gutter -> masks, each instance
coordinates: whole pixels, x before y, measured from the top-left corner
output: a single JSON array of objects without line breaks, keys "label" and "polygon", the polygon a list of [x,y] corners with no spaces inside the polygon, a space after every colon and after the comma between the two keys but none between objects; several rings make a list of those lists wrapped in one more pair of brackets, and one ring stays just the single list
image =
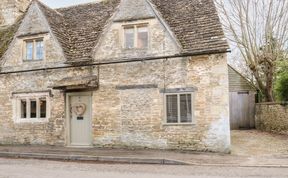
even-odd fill
[{"label": "gutter", "polygon": [[70,64],[66,62],[67,65],[65,66],[51,67],[47,67],[34,69],[22,70],[14,71],[0,72],[0,75],[9,74],[21,73],[25,73],[39,71],[54,70],[61,69],[76,68],[85,67],[96,66],[109,65],[126,63],[137,62],[152,61],[164,59],[170,59],[182,57],[190,57],[204,55],[218,54],[222,54],[226,53],[231,52],[231,51],[227,49],[225,50],[215,50],[203,52],[187,53],[182,53],[174,55],[163,56],[155,57],[133,58],[124,58],[116,60],[107,61],[103,62],[90,62],[80,61],[80,63],[76,61],[73,66],[73,62],[70,63]]}]

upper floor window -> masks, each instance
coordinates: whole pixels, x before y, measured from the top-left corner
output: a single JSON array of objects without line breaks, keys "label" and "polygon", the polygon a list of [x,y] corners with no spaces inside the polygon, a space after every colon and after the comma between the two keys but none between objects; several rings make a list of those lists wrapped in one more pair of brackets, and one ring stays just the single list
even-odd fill
[{"label": "upper floor window", "polygon": [[142,49],[148,48],[148,29],[147,25],[131,25],[133,26],[128,26],[124,27],[124,47],[127,49],[131,49],[135,48]]},{"label": "upper floor window", "polygon": [[24,60],[27,61],[43,60],[44,58],[44,46],[43,39],[34,39],[32,40],[27,40],[25,41]]}]

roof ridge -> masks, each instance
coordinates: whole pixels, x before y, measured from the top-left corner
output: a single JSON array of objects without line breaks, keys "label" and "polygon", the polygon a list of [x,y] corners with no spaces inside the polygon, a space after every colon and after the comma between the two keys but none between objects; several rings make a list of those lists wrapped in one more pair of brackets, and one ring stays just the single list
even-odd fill
[{"label": "roof ridge", "polygon": [[91,4],[91,5],[103,3],[104,1],[108,1],[106,0],[99,0],[101,1],[97,0],[93,0],[92,2],[88,2],[74,5],[70,5],[65,7],[56,8],[53,10],[58,10],[63,11],[61,10],[66,10],[77,7],[86,6]]},{"label": "roof ridge", "polygon": [[58,11],[56,10],[58,9],[54,9],[50,7],[44,3],[38,0],[33,0],[32,3],[34,1],[38,4],[49,10],[53,11],[59,15],[63,16],[63,14]]},{"label": "roof ridge", "polygon": [[[4,28],[0,28],[0,42],[1,40],[0,47],[0,65],[2,65],[3,61],[3,57],[4,57],[7,51],[10,47],[11,44],[16,37],[15,36],[15,35],[19,29],[20,25],[21,27],[22,22],[26,15],[28,11],[31,6],[33,1],[31,1],[27,8],[25,10],[22,15],[19,16],[16,20],[14,24],[6,26],[1,26]],[[13,35],[11,34],[9,35],[11,36],[4,41],[1,41],[3,37],[8,37],[6,36],[10,34],[9,33],[5,33],[4,36],[1,36],[1,32],[5,31],[7,30],[14,34]]]}]

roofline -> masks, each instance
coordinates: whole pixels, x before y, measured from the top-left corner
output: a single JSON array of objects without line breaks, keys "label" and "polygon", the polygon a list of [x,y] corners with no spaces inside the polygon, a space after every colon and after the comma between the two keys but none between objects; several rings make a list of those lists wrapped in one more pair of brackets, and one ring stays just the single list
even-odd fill
[{"label": "roofline", "polygon": [[165,30],[167,30],[168,33],[174,41],[175,42],[178,49],[179,50],[183,50],[183,46],[180,42],[176,35],[171,29],[171,28],[168,24],[164,19],[161,13],[160,12],[150,0],[146,0],[146,3],[149,5],[156,17],[163,26]]},{"label": "roofline", "polygon": [[99,35],[98,39],[96,40],[92,50],[90,54],[92,56],[96,54],[99,46],[104,37],[105,37],[106,33],[108,33],[108,29],[112,26],[113,22],[113,20],[119,11],[120,6],[121,2],[120,2],[116,8],[115,6],[115,10],[111,16],[107,20],[101,31],[101,33]]},{"label": "roofline", "polygon": [[41,5],[50,10],[56,13],[61,16],[62,16],[64,15],[55,10],[50,8],[50,7],[43,3],[38,1],[39,0],[35,1],[37,2],[36,5],[45,21],[44,23],[46,23],[48,27],[49,31],[48,33],[50,33],[52,38],[54,39],[57,44],[58,46],[59,44],[60,49],[62,53],[62,54],[67,61],[68,58],[65,53],[62,45],[59,41],[58,37],[56,36],[55,35],[53,29],[52,30],[51,25],[47,17],[45,11],[44,13],[42,7],[40,7]]},{"label": "roofline", "polygon": [[14,24],[7,26],[5,26],[6,29],[15,25],[19,25],[13,36],[13,39],[11,39],[10,43],[9,43],[7,48],[3,54],[4,55],[0,56],[0,67],[5,63],[4,59],[6,55],[7,54],[9,49],[10,49],[13,42],[15,42],[16,37],[17,39],[16,35],[19,30],[19,29],[21,26],[29,10],[32,5],[32,3],[36,0],[32,0],[27,7],[25,11],[24,11],[22,15],[17,18]]},{"label": "roofline", "polygon": [[63,66],[42,68],[26,70],[10,71],[4,72],[0,72],[0,75],[11,74],[20,73],[24,73],[38,71],[54,70],[59,69],[75,68],[84,67],[94,66],[109,65],[127,63],[137,62],[152,61],[164,59],[170,59],[184,57],[189,57],[205,55],[221,54],[225,54],[230,51],[226,49],[227,50],[218,50],[202,52],[180,53],[175,55],[163,56],[156,57],[136,58],[128,58],[130,59],[125,58],[112,61],[102,62],[79,61],[74,63],[74,65],[73,66],[73,62],[68,63],[68,62]]},{"label": "roofline", "polygon": [[[38,3],[36,4],[39,4],[45,7],[46,8],[47,8],[52,11],[53,11],[59,15],[63,16],[63,14],[61,14],[61,13],[56,10],[58,9],[54,9],[50,7],[44,3],[38,0],[34,0]],[[40,9],[42,13],[43,13],[41,9]],[[46,17],[45,14],[44,16]]]},{"label": "roofline", "polygon": [[83,3],[72,5],[70,5],[62,7],[56,8],[51,8],[57,11],[58,10],[63,10],[76,7],[83,6],[87,5],[94,4],[102,3],[102,1],[98,1],[94,0],[90,2]]},{"label": "roofline", "polygon": [[228,63],[228,67],[229,67],[238,74],[241,76],[239,77],[241,77],[249,83],[247,84],[250,84],[254,89],[259,90],[258,87],[257,87],[249,80],[238,71],[233,67],[229,64]]}]

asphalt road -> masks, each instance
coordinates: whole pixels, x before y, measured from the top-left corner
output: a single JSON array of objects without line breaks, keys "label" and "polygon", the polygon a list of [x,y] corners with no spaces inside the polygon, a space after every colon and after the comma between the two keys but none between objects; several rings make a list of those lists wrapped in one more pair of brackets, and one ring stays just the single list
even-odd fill
[{"label": "asphalt road", "polygon": [[288,168],[244,168],[230,167],[186,166],[148,165],[137,165],[115,164],[95,164],[85,163],[63,162],[36,160],[10,159],[4,159],[0,158],[0,178],[189,178],[216,178],[221,177],[234,178],[239,177],[264,178],[269,177],[284,178],[288,178]]}]

